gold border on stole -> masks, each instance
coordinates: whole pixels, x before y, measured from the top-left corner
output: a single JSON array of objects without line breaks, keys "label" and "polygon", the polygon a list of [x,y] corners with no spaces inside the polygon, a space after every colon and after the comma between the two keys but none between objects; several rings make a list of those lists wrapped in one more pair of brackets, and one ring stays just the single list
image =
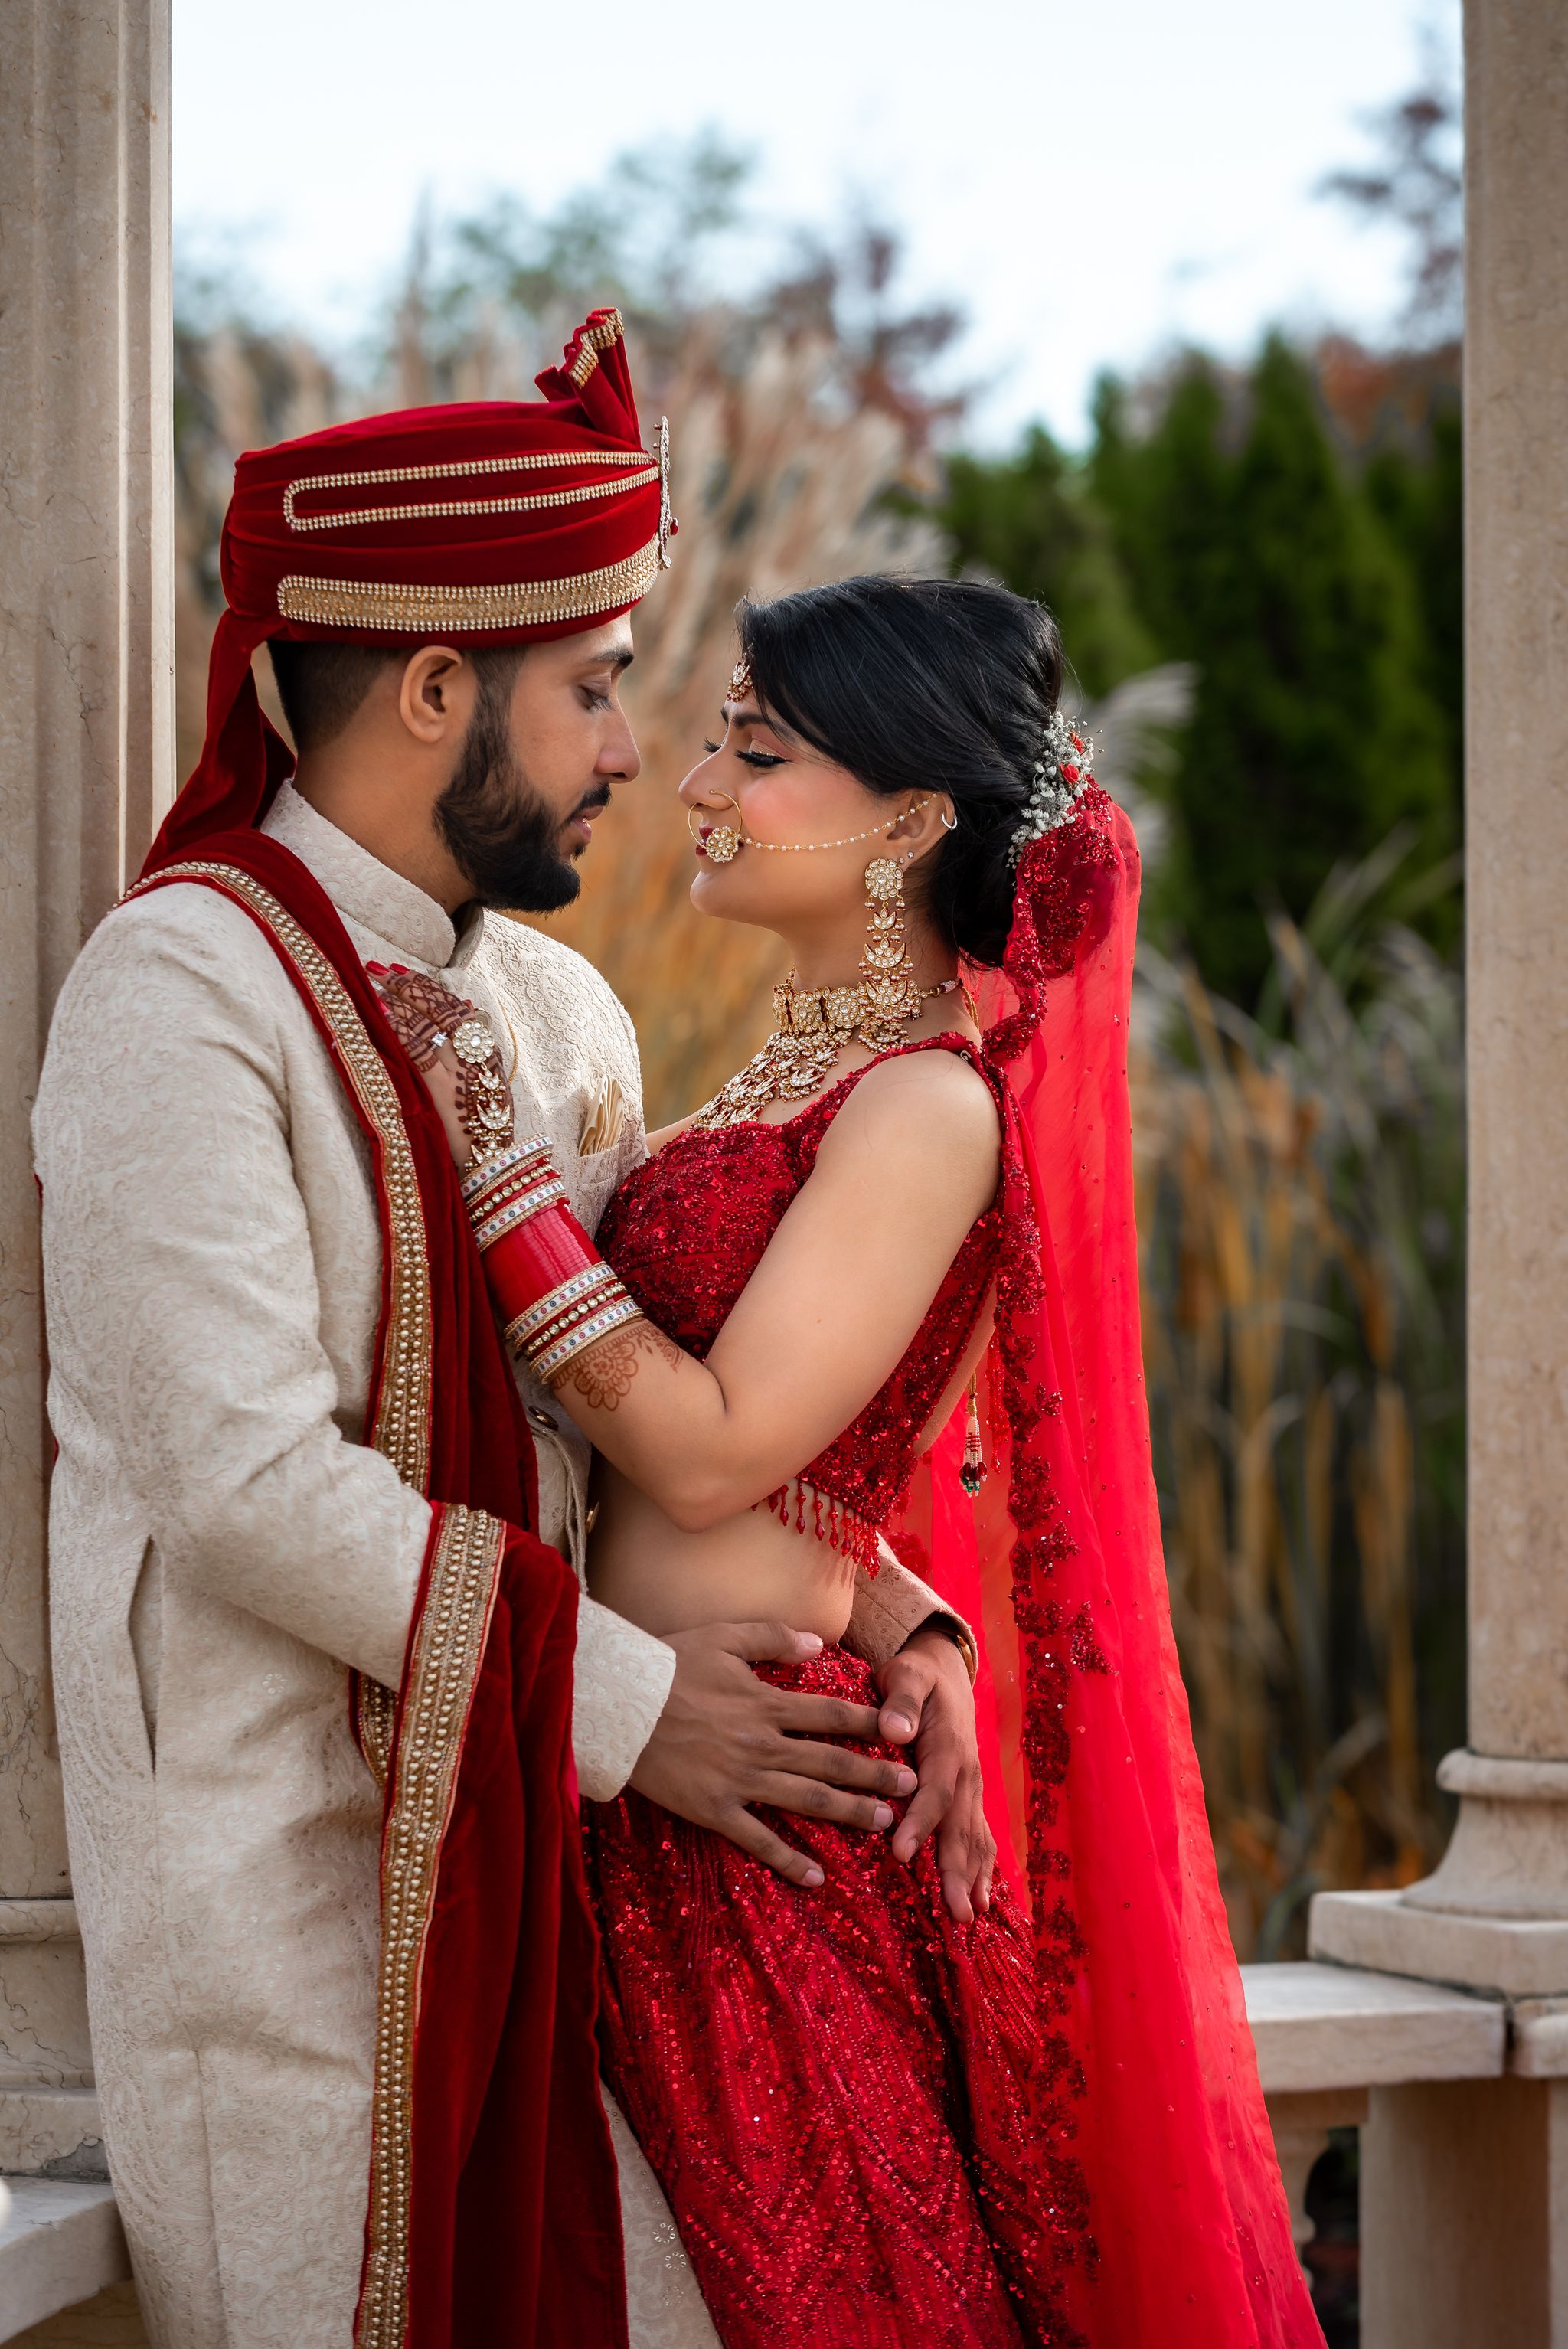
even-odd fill
[{"label": "gold border on stole", "polygon": [[[469,1711],[492,1617],[507,1528],[499,1519],[460,1506],[437,1505],[438,1520],[427,1587],[406,1670],[403,1729],[392,1754],[397,1697],[378,1682],[356,1674],[356,1723],[367,1763],[387,1792],[380,1869],[381,1924],[366,2280],[355,2332],[355,2349],[401,2349],[407,2324],[407,2268],[411,2184],[413,2055],[420,1973]],[[181,879],[204,884],[233,897],[271,936],[296,970],[334,1042],[337,1062],[380,1146],[389,1273],[389,1307],[371,1442],[407,1484],[423,1492],[428,1476],[434,1327],[426,1232],[414,1162],[395,1088],[363,1020],[328,957],[270,890],[244,869],[219,861],[190,860],[168,868],[126,893],[128,899]]]}]

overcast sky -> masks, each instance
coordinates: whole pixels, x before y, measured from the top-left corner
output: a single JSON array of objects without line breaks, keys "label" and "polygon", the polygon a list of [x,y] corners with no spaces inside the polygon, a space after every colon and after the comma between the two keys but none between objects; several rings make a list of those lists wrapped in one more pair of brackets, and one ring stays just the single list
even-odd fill
[{"label": "overcast sky", "polygon": [[1376,330],[1398,305],[1399,244],[1312,194],[1324,171],[1366,153],[1362,118],[1404,93],[1417,75],[1423,26],[1455,55],[1458,0],[777,0],[767,8],[696,0],[542,6],[532,0],[273,0],[261,13],[225,0],[174,0],[174,178],[177,228],[188,251],[209,250],[234,229],[271,311],[332,340],[352,336],[396,273],[420,196],[453,210],[510,187],[540,204],[594,177],[617,150],[713,126],[756,163],[751,200],[765,219],[831,224],[864,195],[908,233],[913,292],[958,296],[972,318],[963,372],[995,384],[977,419],[992,440],[1038,414],[1068,441],[1082,439],[1088,384],[1100,365],[1133,366],[1178,337],[1237,352],[1270,320]]}]

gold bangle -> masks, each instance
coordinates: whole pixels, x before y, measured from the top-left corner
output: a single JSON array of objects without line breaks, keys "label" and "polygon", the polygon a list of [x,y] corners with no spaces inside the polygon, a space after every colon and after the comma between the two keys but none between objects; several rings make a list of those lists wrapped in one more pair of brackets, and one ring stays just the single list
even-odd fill
[{"label": "gold bangle", "polygon": [[614,1330],[645,1318],[628,1294],[624,1296],[573,1330],[530,1364],[535,1376],[549,1384],[581,1353]]},{"label": "gold bangle", "polygon": [[977,1679],[979,1658],[975,1641],[965,1627],[955,1617],[944,1613],[929,1619],[920,1629],[934,1628],[951,1640],[964,1659],[972,1686]]},{"label": "gold bangle", "polygon": [[481,1255],[505,1235],[549,1207],[567,1201],[566,1185],[557,1175],[536,1182],[533,1186],[495,1206],[487,1201],[482,1220],[476,1217],[473,1222],[474,1237]]},{"label": "gold bangle", "polygon": [[505,1338],[514,1351],[537,1350],[546,1342],[542,1335],[549,1325],[585,1299],[602,1301],[610,1292],[622,1289],[611,1266],[600,1261],[584,1268],[516,1317],[506,1326]]},{"label": "gold bangle", "polygon": [[537,1375],[543,1375],[537,1367],[540,1362],[549,1360],[568,1339],[575,1337],[578,1330],[625,1301],[624,1293],[609,1287],[583,1299],[544,1325],[527,1342],[526,1358]]},{"label": "gold bangle", "polygon": [[542,1157],[549,1157],[553,1164],[552,1145],[547,1137],[537,1136],[512,1143],[498,1153],[490,1153],[470,1163],[462,1174],[460,1188],[465,1203],[469,1203],[502,1175],[516,1171]]}]

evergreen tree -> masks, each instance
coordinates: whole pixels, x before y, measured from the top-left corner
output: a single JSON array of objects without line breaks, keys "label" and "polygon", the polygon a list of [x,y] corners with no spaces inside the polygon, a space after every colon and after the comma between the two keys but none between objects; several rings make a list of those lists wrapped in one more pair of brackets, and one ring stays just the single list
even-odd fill
[{"label": "evergreen tree", "polygon": [[1396,444],[1376,453],[1367,467],[1366,484],[1371,502],[1407,562],[1421,619],[1421,671],[1427,689],[1443,719],[1455,834],[1462,828],[1464,672],[1462,501],[1462,431],[1457,390],[1439,391],[1422,445]]},{"label": "evergreen tree", "polygon": [[1044,603],[1058,619],[1069,661],[1085,693],[1098,698],[1126,677],[1155,664],[1158,657],[1152,639],[1134,608],[1107,519],[1087,490],[1081,467],[1069,460],[1043,427],[1031,428],[1016,455],[998,460],[958,455],[949,462],[946,491],[938,516],[951,542],[954,574],[975,567],[996,574],[1016,592]]},{"label": "evergreen tree", "polygon": [[1112,386],[1101,390],[1090,479],[1109,518],[1136,603],[1163,657],[1191,659],[1199,668],[1198,707],[1171,790],[1184,843],[1182,901],[1188,940],[1211,986],[1250,1004],[1269,963],[1263,909],[1277,903],[1300,919],[1337,861],[1367,855],[1400,822],[1413,823],[1428,864],[1450,845],[1453,825],[1443,717],[1428,683],[1420,614],[1408,566],[1367,492],[1341,462],[1319,409],[1309,369],[1280,337],[1268,341],[1245,388],[1245,419],[1233,424],[1221,379],[1202,361],[1182,370],[1154,429],[1140,440],[1127,430],[1124,399]]}]

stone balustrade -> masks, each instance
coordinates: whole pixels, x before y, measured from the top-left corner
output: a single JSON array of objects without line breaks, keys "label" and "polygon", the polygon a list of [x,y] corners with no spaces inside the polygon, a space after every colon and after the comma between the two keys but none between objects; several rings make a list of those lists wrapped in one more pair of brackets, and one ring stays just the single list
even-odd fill
[{"label": "stone balustrade", "polygon": [[[1331,2129],[1367,2125],[1378,2092],[1419,2083],[1497,2079],[1508,2065],[1509,2023],[1503,2002],[1392,1975],[1309,1961],[1244,1967],[1243,1977],[1265,2098],[1299,2249],[1312,2240],[1313,2227],[1305,2205],[1311,2168],[1328,2147]],[[1362,2275],[1377,2259],[1377,2246],[1362,2229]]]},{"label": "stone balustrade", "polygon": [[[1568,2073],[1568,2002],[1533,2002],[1511,2012],[1502,2001],[1368,1971],[1308,1961],[1243,1968],[1247,2008],[1298,2247],[1312,2238],[1304,2201],[1310,2172],[1336,2127],[1367,2125],[1379,2094],[1418,2085],[1497,2081],[1508,2068],[1537,2076],[1536,2065],[1553,2062]],[[8,2089],[0,2080],[0,2168],[12,2172],[13,2210],[0,2235],[0,2342],[12,2342],[42,2319],[118,2285],[129,2271],[103,2170],[95,2099],[89,2087],[67,2086],[46,2095],[31,2085]],[[1378,2241],[1363,2232],[1363,2272],[1375,2295]],[[124,2328],[107,2337],[129,2349],[139,2334]],[[65,1940],[67,1920],[52,1919],[57,1943]]]}]

